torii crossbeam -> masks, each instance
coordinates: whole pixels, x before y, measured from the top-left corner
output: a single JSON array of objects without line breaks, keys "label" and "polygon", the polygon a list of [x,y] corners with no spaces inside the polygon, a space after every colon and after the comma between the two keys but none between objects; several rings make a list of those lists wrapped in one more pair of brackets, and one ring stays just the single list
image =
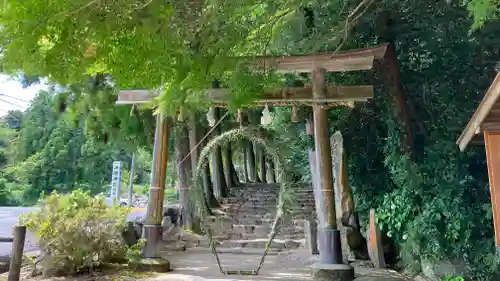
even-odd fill
[{"label": "torii crossbeam", "polygon": [[[354,86],[326,85],[325,97],[319,98],[313,96],[313,90],[312,86],[298,87],[292,87],[266,91],[259,96],[253,103],[256,105],[273,104],[277,103],[280,105],[291,105],[299,103],[314,103],[339,104],[341,105],[347,102],[356,102],[354,101],[364,102],[373,97],[373,86],[368,85]],[[146,90],[125,90],[118,93],[117,105],[130,104],[142,104],[152,102],[155,95],[154,91]],[[222,88],[214,89],[205,89],[206,98],[216,106],[225,106],[228,102],[231,95],[230,90]]]}]

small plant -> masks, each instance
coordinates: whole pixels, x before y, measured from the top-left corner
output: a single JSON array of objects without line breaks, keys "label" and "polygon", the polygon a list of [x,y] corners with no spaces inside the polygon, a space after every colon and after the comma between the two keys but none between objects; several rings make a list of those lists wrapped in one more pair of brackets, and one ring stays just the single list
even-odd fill
[{"label": "small plant", "polygon": [[460,276],[459,276],[448,275],[444,277],[440,280],[443,281],[465,281],[464,277]]},{"label": "small plant", "polygon": [[26,261],[27,264],[32,267],[32,272],[31,270],[30,276],[33,277],[37,275],[37,262],[35,257],[34,256],[30,256],[24,255],[24,257]]},{"label": "small plant", "polygon": [[141,258],[141,252],[142,248],[145,244],[146,240],[142,238],[137,242],[137,243],[131,246],[127,249],[126,256],[130,263],[131,262],[136,262],[140,260]]}]

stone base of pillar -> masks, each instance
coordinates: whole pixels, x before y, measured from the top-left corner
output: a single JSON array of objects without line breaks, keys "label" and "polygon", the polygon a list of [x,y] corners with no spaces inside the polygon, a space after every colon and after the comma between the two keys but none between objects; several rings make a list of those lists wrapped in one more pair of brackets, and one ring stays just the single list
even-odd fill
[{"label": "stone base of pillar", "polygon": [[153,259],[160,258],[160,254],[159,252],[161,239],[162,239],[162,225],[143,225],[143,234],[142,238],[146,239],[146,242],[142,250],[142,254],[143,258],[151,258]]},{"label": "stone base of pillar", "polygon": [[355,276],[354,273],[354,268],[348,265],[344,264],[327,264],[317,263],[312,266],[312,273],[314,281],[353,281]]},{"label": "stone base of pillar", "polygon": [[168,260],[161,258],[144,258],[137,261],[133,261],[129,262],[128,267],[133,270],[137,271],[154,272],[158,272],[162,273],[171,271],[170,270],[170,264]]},{"label": "stone base of pillar", "polygon": [[318,241],[319,247],[320,263],[327,264],[343,264],[342,255],[341,240],[340,231],[336,229],[326,228],[318,229]]}]

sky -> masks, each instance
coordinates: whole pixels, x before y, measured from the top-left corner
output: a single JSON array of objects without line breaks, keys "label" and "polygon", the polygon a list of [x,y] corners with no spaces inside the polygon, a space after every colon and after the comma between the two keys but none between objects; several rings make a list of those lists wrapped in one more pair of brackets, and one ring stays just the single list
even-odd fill
[{"label": "sky", "polygon": [[39,84],[23,89],[22,85],[17,81],[13,78],[6,75],[0,74],[0,117],[5,115],[9,110],[21,110],[23,111],[27,109],[29,105],[29,102],[33,99],[37,92],[47,89],[47,85],[43,84]]}]

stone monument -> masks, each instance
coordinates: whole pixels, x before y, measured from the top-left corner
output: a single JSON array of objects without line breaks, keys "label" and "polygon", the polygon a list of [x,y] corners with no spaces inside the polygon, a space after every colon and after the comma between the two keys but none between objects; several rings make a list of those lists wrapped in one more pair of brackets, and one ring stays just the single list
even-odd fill
[{"label": "stone monument", "polygon": [[344,153],[343,138],[340,131],[336,131],[330,139],[330,143],[332,150],[332,171],[334,183],[334,188],[337,226],[341,233],[342,254],[344,263],[348,263],[349,260],[360,259],[369,259],[368,255],[367,242],[361,232],[359,221],[355,208],[352,192],[348,182],[348,174],[346,153]]}]

